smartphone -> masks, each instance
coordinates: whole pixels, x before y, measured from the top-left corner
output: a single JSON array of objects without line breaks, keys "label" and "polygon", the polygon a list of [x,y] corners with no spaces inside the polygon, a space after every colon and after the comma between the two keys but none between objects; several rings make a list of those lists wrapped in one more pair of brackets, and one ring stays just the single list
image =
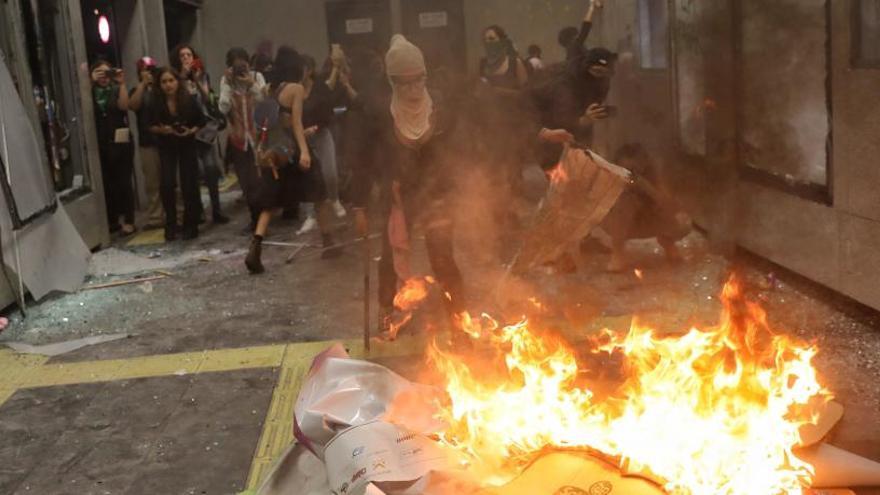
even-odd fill
[{"label": "smartphone", "polygon": [[121,71],[120,69],[116,68],[110,68],[105,71],[106,76],[110,78],[115,78]]}]

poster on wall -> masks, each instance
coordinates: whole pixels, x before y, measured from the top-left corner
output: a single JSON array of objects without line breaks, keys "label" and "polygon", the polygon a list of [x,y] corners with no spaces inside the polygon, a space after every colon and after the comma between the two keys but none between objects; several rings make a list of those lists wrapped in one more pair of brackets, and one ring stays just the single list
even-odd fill
[{"label": "poster on wall", "polygon": [[373,18],[358,18],[356,19],[346,19],[346,34],[352,35],[353,34],[368,34],[373,32],[374,28]]},{"label": "poster on wall", "polygon": [[780,178],[791,184],[827,185],[827,146],[830,132],[827,79],[827,23],[826,0],[779,0],[772,2],[760,0],[742,0],[741,54],[742,66],[741,137],[740,148],[745,166]]},{"label": "poster on wall", "polygon": [[444,11],[439,12],[423,12],[419,14],[419,25],[421,29],[440,28],[448,26],[448,14]]}]

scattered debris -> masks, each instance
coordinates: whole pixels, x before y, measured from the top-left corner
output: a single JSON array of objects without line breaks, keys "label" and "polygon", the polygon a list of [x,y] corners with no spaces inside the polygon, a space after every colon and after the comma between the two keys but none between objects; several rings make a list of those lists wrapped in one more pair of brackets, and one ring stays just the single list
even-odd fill
[{"label": "scattered debris", "polygon": [[130,334],[111,334],[109,335],[101,335],[51,344],[37,346],[18,342],[10,342],[4,344],[17,352],[23,354],[33,354],[54,357],[86,347],[128,338]]},{"label": "scattered debris", "polygon": [[133,279],[124,280],[102,284],[87,286],[82,288],[81,291],[95,290],[109,288],[155,281],[167,278],[169,277],[163,274],[163,275]]}]

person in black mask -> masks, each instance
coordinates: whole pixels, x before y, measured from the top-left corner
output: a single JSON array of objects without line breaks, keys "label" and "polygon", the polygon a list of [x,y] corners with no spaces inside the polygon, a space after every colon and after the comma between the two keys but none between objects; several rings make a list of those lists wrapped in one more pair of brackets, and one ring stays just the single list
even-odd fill
[{"label": "person in black mask", "polygon": [[571,71],[565,71],[552,80],[530,91],[536,121],[540,123],[539,140],[541,144],[538,153],[539,162],[543,169],[547,170],[555,166],[561,153],[563,144],[575,141],[579,144],[588,146],[592,144],[594,123],[598,122],[614,116],[616,109],[606,104],[606,100],[615,70],[617,55],[605,48],[592,48],[576,64]]},{"label": "person in black mask", "polygon": [[526,67],[504,29],[496,25],[484,29],[483,40],[486,56],[480,60],[480,75],[482,80],[494,88],[508,90],[519,90],[528,83],[528,73]]}]

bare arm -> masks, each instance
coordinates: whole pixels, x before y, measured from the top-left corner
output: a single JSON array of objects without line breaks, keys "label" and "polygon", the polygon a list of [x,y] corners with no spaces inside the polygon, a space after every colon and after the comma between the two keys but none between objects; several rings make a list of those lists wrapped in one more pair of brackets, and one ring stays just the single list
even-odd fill
[{"label": "bare arm", "polygon": [[304,96],[304,89],[302,85],[298,84],[289,84],[284,91],[290,95],[291,105],[292,110],[291,123],[295,139],[300,152],[300,167],[307,170],[311,165],[311,159],[309,149],[306,141],[304,128],[302,120]]},{"label": "bare arm", "polygon": [[127,88],[123,79],[119,84],[118,89],[117,108],[122,111],[129,111],[129,97]]},{"label": "bare arm", "polygon": [[340,71],[338,67],[334,64],[332,68],[329,76],[326,81],[326,85],[332,90],[335,90],[340,76]]},{"label": "bare arm", "polygon": [[520,88],[524,87],[528,82],[528,73],[522,60],[518,56],[516,59],[516,73],[518,84]]},{"label": "bare arm", "polygon": [[144,94],[145,94],[147,85],[146,82],[142,82],[137,85],[134,92],[131,95],[129,99],[129,109],[136,112],[142,109],[143,104]]},{"label": "bare arm", "polygon": [[596,10],[602,9],[603,5],[601,0],[591,0],[590,5],[587,12],[582,22],[591,23],[595,14]]}]

